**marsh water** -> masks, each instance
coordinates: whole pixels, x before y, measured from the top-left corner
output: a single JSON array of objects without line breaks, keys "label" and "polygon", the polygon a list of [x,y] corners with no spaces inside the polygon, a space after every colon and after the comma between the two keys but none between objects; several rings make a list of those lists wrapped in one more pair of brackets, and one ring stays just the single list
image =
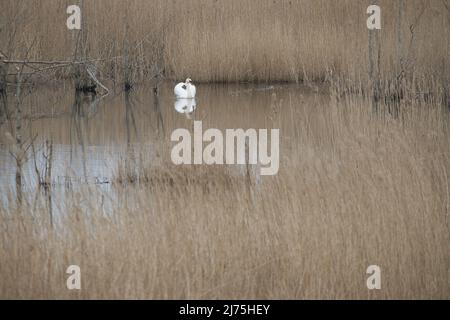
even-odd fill
[{"label": "marsh water", "polygon": [[[106,95],[79,94],[74,91],[72,82],[50,86],[36,87],[31,90],[25,89],[21,99],[22,113],[22,126],[21,133],[27,153],[22,170],[22,181],[20,191],[31,203],[40,189],[38,177],[45,176],[45,171],[50,169],[53,205],[61,207],[73,190],[90,186],[85,196],[100,190],[102,200],[105,195],[113,200],[119,191],[114,188],[114,182],[122,175],[124,166],[137,172],[139,167],[156,168],[170,161],[171,148],[175,143],[171,141],[171,133],[178,128],[186,128],[192,130],[194,121],[202,121],[203,129],[216,128],[223,132],[227,129],[280,129],[280,171],[288,167],[290,162],[300,158],[310,157],[312,161],[319,161],[325,157],[333,158],[331,151],[341,137],[337,134],[354,123],[358,134],[363,134],[364,126],[360,120],[367,121],[367,112],[370,108],[362,101],[357,103],[362,113],[358,115],[357,110],[347,111],[333,103],[328,89],[290,84],[247,84],[197,84],[197,96],[195,100],[176,100],[173,94],[174,83],[168,81],[156,85],[151,83],[138,86],[127,92],[117,88]],[[14,95],[9,95],[0,113],[0,199],[4,207],[17,199],[16,171],[17,167],[14,157],[18,152],[14,139],[17,115],[15,109],[17,102]],[[248,167],[230,164],[227,168],[229,174],[244,179],[248,173]],[[409,134],[421,134],[419,130],[412,130]],[[350,136],[354,136],[356,132],[349,132]],[[258,181],[265,178],[257,177]]]},{"label": "marsh water", "polygon": [[[322,115],[317,106],[324,106],[329,97],[320,90],[296,85],[247,85],[243,84],[229,85],[197,84],[197,96],[195,100],[177,101],[173,94],[173,82],[163,82],[158,85],[152,84],[141,85],[128,92],[119,89],[106,95],[79,94],[75,92],[71,83],[62,83],[58,85],[33,88],[24,92],[22,99],[22,136],[26,146],[28,141],[33,141],[33,148],[29,146],[22,172],[22,186],[25,195],[32,196],[38,188],[38,174],[43,175],[51,157],[51,188],[57,193],[63,193],[83,185],[91,185],[104,191],[111,191],[112,182],[118,174],[119,166],[131,159],[139,159],[141,165],[157,166],[171,158],[167,154],[174,143],[170,141],[171,132],[178,128],[192,128],[193,120],[202,121],[203,128],[216,128],[222,130],[230,128],[280,128],[280,144],[293,140],[298,134],[296,127],[296,118],[301,117],[315,121],[317,130],[326,130],[326,125],[320,125]],[[14,147],[5,137],[9,135],[11,141],[16,125],[14,108],[16,101],[14,96],[8,96],[7,103],[0,116],[0,129],[2,136],[0,143],[0,189],[4,205],[15,196],[16,163],[14,159]],[[244,175],[238,166],[230,169],[230,175]]]}]

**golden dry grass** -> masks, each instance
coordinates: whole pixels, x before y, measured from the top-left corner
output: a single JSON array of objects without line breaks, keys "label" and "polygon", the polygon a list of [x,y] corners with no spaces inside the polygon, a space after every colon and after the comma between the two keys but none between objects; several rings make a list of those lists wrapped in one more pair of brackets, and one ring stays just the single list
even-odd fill
[{"label": "golden dry grass", "polygon": [[[439,106],[411,105],[400,113],[402,120],[369,112],[368,102],[354,96],[340,100],[334,94],[328,103],[321,103],[313,114],[300,107],[301,116],[296,117],[295,139],[283,140],[280,175],[264,178],[258,189],[243,177],[230,175],[225,167],[183,167],[163,166],[156,169],[141,168],[142,184],[127,185],[126,171],[121,170],[113,187],[117,195],[109,209],[102,206],[104,193],[92,186],[66,195],[64,212],[53,231],[49,226],[45,197],[19,208],[14,205],[0,208],[0,298],[207,298],[347,298],[370,299],[403,298],[449,298],[449,212],[450,136],[448,116]],[[67,291],[65,269],[72,264],[80,265],[82,274],[82,291]],[[372,264],[380,265],[382,272],[382,290],[369,291],[366,287],[366,268]]]},{"label": "golden dry grass", "polygon": [[[100,58],[106,60],[97,63],[105,77],[124,77],[124,55],[127,49],[130,55],[127,69],[133,78],[146,79],[155,72],[155,68],[164,69],[165,77],[183,79],[189,76],[198,81],[285,81],[324,80],[332,73],[354,81],[366,80],[368,72],[368,32],[366,25],[368,1],[342,0],[338,1],[318,0],[299,1],[247,0],[214,1],[204,0],[187,1],[183,0],[134,0],[130,1],[112,0],[84,1],[83,15],[87,37],[88,58]],[[70,59],[74,54],[77,32],[67,30],[65,9],[75,1],[34,0],[26,1],[3,0],[0,14],[2,25],[0,36],[3,51],[8,51],[11,56],[23,58],[28,48],[32,46],[30,53],[31,59]],[[403,47],[402,56],[413,66],[411,72],[423,76],[446,77],[449,73],[448,53],[450,34],[450,20],[445,0],[411,0],[406,3],[401,30]],[[381,0],[382,16],[382,29],[380,35],[382,78],[390,78],[398,72],[397,1]],[[410,26],[414,26],[414,39],[410,47],[411,36]]]}]

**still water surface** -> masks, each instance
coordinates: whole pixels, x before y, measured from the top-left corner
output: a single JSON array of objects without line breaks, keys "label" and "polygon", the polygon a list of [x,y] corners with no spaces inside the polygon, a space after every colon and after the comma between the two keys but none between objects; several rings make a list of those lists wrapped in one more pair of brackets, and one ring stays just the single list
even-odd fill
[{"label": "still water surface", "polygon": [[[53,140],[52,175],[52,187],[56,192],[74,188],[80,185],[90,184],[102,189],[111,191],[111,182],[117,174],[118,166],[132,157],[149,166],[159,166],[165,157],[160,155],[157,146],[166,145],[166,153],[173,144],[170,140],[171,132],[178,128],[192,128],[193,120],[201,120],[204,128],[216,128],[223,130],[230,128],[280,128],[280,146],[291,144],[299,137],[296,122],[299,117],[308,117],[311,126],[326,133],[326,129],[322,117],[325,109],[317,107],[326,105],[330,97],[322,91],[296,85],[224,85],[198,84],[196,101],[177,101],[173,95],[173,82],[161,83],[156,92],[152,84],[140,86],[128,93],[117,91],[104,97],[85,95],[76,95],[71,84],[64,83],[55,87],[44,87],[35,89],[23,98],[23,138],[36,137],[35,143],[36,149],[34,155],[30,154],[23,171],[23,186],[27,194],[32,194],[37,185],[36,167],[42,172],[45,166],[45,140]],[[3,203],[15,192],[15,162],[10,153],[11,147],[3,138],[0,144],[0,187]],[[4,138],[5,132],[14,132],[15,119],[8,119],[3,109],[0,118],[0,130]],[[230,169],[230,174],[238,175],[243,173],[239,166]],[[282,149],[279,154],[285,158],[289,158],[289,154]],[[9,109],[14,103],[14,97],[9,97]]]}]

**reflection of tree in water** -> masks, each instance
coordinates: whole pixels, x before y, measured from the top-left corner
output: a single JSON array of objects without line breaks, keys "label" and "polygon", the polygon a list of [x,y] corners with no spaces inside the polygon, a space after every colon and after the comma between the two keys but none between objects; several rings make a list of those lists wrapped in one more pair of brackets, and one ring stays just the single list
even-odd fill
[{"label": "reflection of tree in water", "polygon": [[5,92],[4,91],[0,91],[0,128],[8,119],[8,115],[7,100],[7,96]]},{"label": "reflection of tree in water", "polygon": [[[153,107],[152,109],[148,108],[141,109],[144,115],[149,117],[148,122],[148,126],[152,128],[155,132],[155,136],[158,138],[165,138],[165,130],[164,123],[161,106],[160,89],[160,82],[156,81],[153,85],[152,92],[152,103]],[[133,93],[133,91],[130,91],[130,98],[132,98],[133,104],[136,102],[141,106],[146,106],[148,103],[138,99]]]},{"label": "reflection of tree in water", "polygon": [[125,109],[125,121],[126,131],[127,143],[128,147],[130,146],[131,142],[131,132],[133,129],[135,136],[136,139],[139,140],[135,117],[134,112],[135,104],[134,100],[130,94],[130,91],[125,91],[124,95]]},{"label": "reflection of tree in water", "polygon": [[99,102],[107,95],[99,96],[94,93],[84,93],[77,91],[75,91],[74,101],[72,107],[70,121],[70,162],[72,162],[74,150],[79,146],[81,146],[83,173],[86,184],[88,181],[88,177],[86,163],[87,163],[86,146],[89,142],[86,136],[86,130],[90,119],[97,113]]},{"label": "reflection of tree in water", "polygon": [[134,113],[135,103],[132,95],[130,90],[125,90],[124,94],[125,112],[125,116],[126,138],[127,146],[125,160],[125,167],[129,177],[132,177],[132,179],[137,179],[137,174],[136,170],[137,166],[134,150],[131,143],[132,139],[132,133],[134,131],[135,139],[139,140],[135,117]]},{"label": "reflection of tree in water", "polygon": [[70,161],[72,164],[73,158],[74,148],[80,144],[82,152],[83,172],[86,181],[87,183],[87,175],[86,162],[85,147],[80,118],[84,116],[84,113],[82,108],[83,104],[83,100],[80,93],[76,91],[74,101],[72,107],[72,113],[70,119]]},{"label": "reflection of tree in water", "polygon": [[165,135],[164,127],[164,123],[160,106],[159,89],[159,82],[157,82],[154,86],[153,88],[154,110],[156,113],[157,124],[156,128],[157,132],[157,136],[159,137],[161,132],[162,132],[162,137],[166,136]]}]

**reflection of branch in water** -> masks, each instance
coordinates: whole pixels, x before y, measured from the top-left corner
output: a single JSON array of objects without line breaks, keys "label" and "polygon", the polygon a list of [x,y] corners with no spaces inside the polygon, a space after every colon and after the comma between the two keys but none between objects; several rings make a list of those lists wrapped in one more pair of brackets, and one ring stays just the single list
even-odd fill
[{"label": "reflection of branch in water", "polygon": [[138,132],[135,120],[134,113],[134,104],[131,98],[130,93],[129,91],[125,91],[125,97],[124,95],[125,103],[125,121],[127,137],[127,144],[130,145],[131,141],[130,122],[131,120],[131,124],[134,129],[135,135],[138,140]]},{"label": "reflection of branch in water", "polygon": [[74,103],[72,109],[72,116],[70,120],[70,133],[71,131],[70,138],[70,161],[72,164],[73,156],[73,148],[77,146],[77,144],[74,144],[72,140],[72,123],[74,123],[75,135],[78,141],[78,145],[81,146],[82,156],[82,163],[85,180],[87,183],[87,179],[86,154],[85,145],[83,137],[83,132],[81,126],[80,119],[82,104],[81,94],[79,92],[75,92],[75,98]]},{"label": "reflection of branch in water", "polygon": [[159,82],[157,82],[154,87],[153,89],[154,101],[154,108],[157,114],[157,127],[158,135],[160,131],[160,126],[161,128],[163,138],[165,136],[164,123],[161,110],[160,108],[159,91]]},{"label": "reflection of branch in water", "polygon": [[107,97],[109,94],[109,92],[105,94],[100,96],[95,95],[93,100],[90,105],[90,111],[88,115],[88,118],[95,115],[97,113],[98,109],[98,104],[99,106],[100,101]]},{"label": "reflection of branch in water", "polygon": [[[51,112],[35,113],[22,116],[22,119],[33,121],[44,119],[54,119],[69,116],[69,117],[73,116],[74,108],[74,103],[70,111],[56,111],[52,110]],[[92,95],[93,100],[89,103],[89,107],[87,112],[83,113],[82,106],[81,108],[82,103],[75,109],[79,114],[79,116],[84,117],[89,119],[93,117],[97,114],[98,110],[98,106],[100,102],[104,99],[109,96],[109,94],[105,94],[101,96],[96,95]],[[8,113],[8,120],[13,120],[14,116]],[[83,94],[79,93],[80,97]]]},{"label": "reflection of branch in water", "polygon": [[138,133],[134,115],[134,103],[130,95],[130,91],[126,89],[124,94],[125,110],[125,122],[126,132],[127,148],[127,152],[125,160],[126,171],[128,175],[135,176],[135,171],[137,167],[135,155],[134,151],[131,147],[131,131],[133,127],[134,129],[136,139],[138,137]]},{"label": "reflection of branch in water", "polygon": [[[7,103],[7,96],[5,92],[0,92],[0,127],[7,121],[11,118],[10,117]],[[9,129],[12,130],[12,128]]]},{"label": "reflection of branch in water", "polygon": [[[149,125],[152,130],[155,130],[158,137],[161,131],[164,138],[165,134],[164,122],[160,104],[160,98],[159,93],[160,91],[159,82],[156,82],[153,87],[152,91],[153,95],[153,110],[146,108],[142,109],[142,113],[150,118]],[[137,98],[133,98],[141,105],[146,105],[146,102],[142,102]],[[152,120],[154,117],[153,113],[156,113],[156,128]]]}]

